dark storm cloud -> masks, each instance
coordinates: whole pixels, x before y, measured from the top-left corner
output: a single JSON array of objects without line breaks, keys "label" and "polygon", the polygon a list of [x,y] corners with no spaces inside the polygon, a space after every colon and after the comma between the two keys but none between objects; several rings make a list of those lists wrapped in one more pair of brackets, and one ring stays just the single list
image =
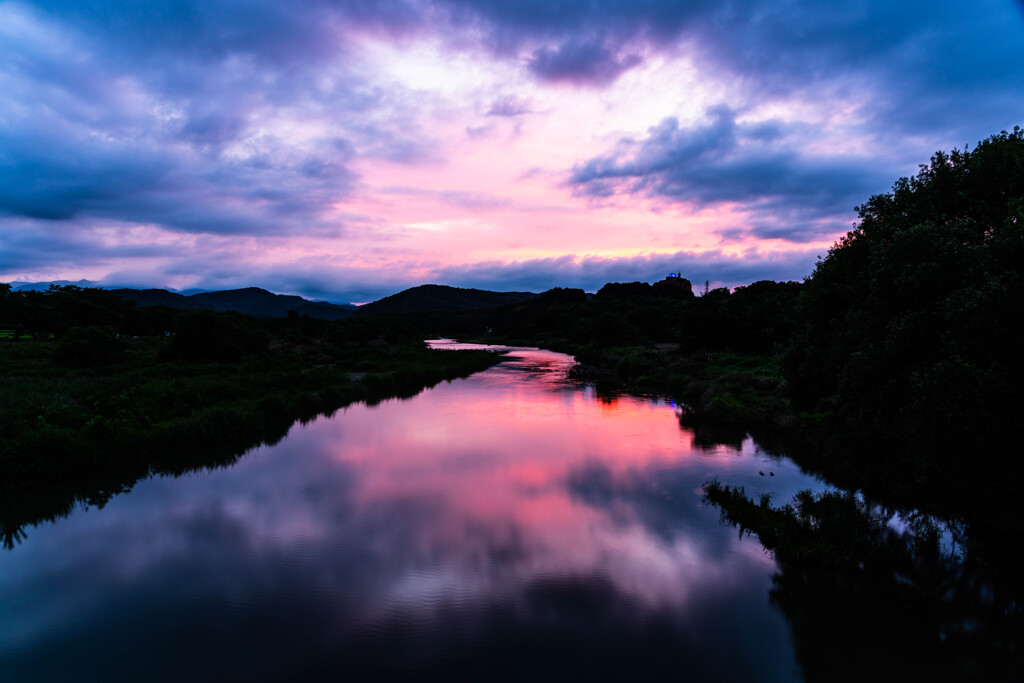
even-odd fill
[{"label": "dark storm cloud", "polygon": [[[319,61],[343,48],[352,31],[397,36],[431,32],[443,35],[454,44],[466,45],[470,35],[491,52],[513,58],[527,57],[530,70],[541,80],[559,79],[596,85],[610,83],[644,51],[689,52],[703,69],[715,70],[761,94],[827,85],[864,94],[866,111],[894,125],[967,123],[974,114],[985,111],[984,101],[1024,85],[1019,65],[1024,54],[1022,5],[1011,0],[987,0],[966,11],[960,3],[915,1],[894,3],[881,0],[828,6],[807,2],[765,4],[751,0],[682,3],[675,0],[635,0],[631,2],[462,0],[427,0],[252,2],[130,2],[126,0],[75,1],[38,3],[51,17],[94,37],[94,46],[118,60],[142,61],[149,76],[161,78],[167,86],[191,90],[187,62],[224,65],[240,56],[280,68]],[[949,100],[934,93],[969,92],[973,99]],[[997,119],[989,108],[986,119]],[[1005,127],[1005,121],[985,128]]]},{"label": "dark storm cloud", "polygon": [[619,45],[641,39],[658,44],[666,44],[677,40],[686,29],[696,29],[707,12],[721,5],[713,2],[679,2],[675,0],[634,0],[630,2],[616,1],[597,3],[587,0],[564,0],[556,3],[546,0],[522,0],[518,2],[506,2],[502,0],[442,0],[437,4],[450,10],[453,24],[460,27],[470,23],[480,24],[486,29],[490,43],[501,49],[508,49],[532,41],[557,41],[580,36],[587,36],[605,43]]},{"label": "dark storm cloud", "polygon": [[244,132],[246,128],[246,120],[240,116],[218,112],[194,117],[188,120],[181,129],[181,136],[192,143],[202,145],[212,145],[219,148],[226,144],[239,138]]},{"label": "dark storm cloud", "polygon": [[133,0],[46,0],[33,3],[59,22],[76,26],[116,52],[129,53],[148,62],[170,58],[174,62],[195,60],[213,64],[240,54],[268,64],[293,64],[319,60],[334,53],[350,26],[394,36],[404,35],[419,25],[421,12],[412,3],[396,0],[333,2],[318,0],[295,0],[287,3],[270,0],[219,0],[215,3],[196,0],[158,0],[140,3]]},{"label": "dark storm cloud", "polygon": [[743,226],[722,228],[715,231],[725,244],[733,244],[750,242],[752,238],[762,240],[783,240],[798,244],[816,242],[833,235],[841,234],[852,227],[852,223],[844,222],[844,216],[829,220],[803,221],[798,218],[776,224],[759,222]]},{"label": "dark storm cloud", "polygon": [[0,166],[0,211],[23,216],[58,220],[74,218],[90,207],[124,197],[137,197],[139,192],[155,187],[174,165],[161,155],[117,144],[96,143],[85,137],[58,134],[45,130],[23,128],[19,130],[0,130],[0,146],[3,162]]},{"label": "dark storm cloud", "polygon": [[[425,0],[253,2],[131,2],[127,0],[77,1],[40,3],[54,18],[81,27],[119,57],[147,61],[170,85],[178,75],[186,78],[176,66],[189,61],[210,65],[241,56],[280,68],[317,62],[345,47],[346,37],[354,31],[394,37],[437,32],[456,45],[467,45],[473,33],[487,50],[512,58],[526,57],[531,71],[541,80],[558,79],[597,85],[610,83],[644,51],[689,51],[701,68],[715,70],[761,94],[833,84],[862,93],[871,104],[865,111],[895,125],[967,123],[976,112],[985,112],[984,101],[1024,84],[1019,66],[1024,52],[1020,38],[1024,23],[1019,1],[987,0],[966,11],[960,3],[915,1],[894,3],[881,0],[834,6],[805,2],[766,4],[752,0],[683,3],[676,0],[641,0],[597,3],[586,0],[520,0]],[[941,91],[970,93],[973,97],[950,106]],[[1004,121],[986,129],[1006,126]]]}]

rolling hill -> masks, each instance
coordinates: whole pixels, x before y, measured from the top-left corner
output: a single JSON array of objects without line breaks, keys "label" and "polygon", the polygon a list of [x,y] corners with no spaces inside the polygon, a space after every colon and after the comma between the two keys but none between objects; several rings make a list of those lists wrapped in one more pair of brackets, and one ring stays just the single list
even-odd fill
[{"label": "rolling hill", "polygon": [[528,292],[498,292],[474,289],[466,289],[434,284],[428,284],[411,288],[360,307],[357,314],[361,316],[397,313],[441,311],[461,311],[479,309],[494,308],[535,298],[539,295]]},{"label": "rolling hill", "polygon": [[249,315],[263,317],[285,317],[292,311],[315,318],[334,320],[346,318],[358,308],[350,304],[338,304],[310,301],[298,296],[274,294],[261,288],[251,287],[242,289],[198,293],[187,296],[161,289],[114,289],[124,298],[141,306],[165,306],[184,309],[209,309],[217,311],[234,311]]}]

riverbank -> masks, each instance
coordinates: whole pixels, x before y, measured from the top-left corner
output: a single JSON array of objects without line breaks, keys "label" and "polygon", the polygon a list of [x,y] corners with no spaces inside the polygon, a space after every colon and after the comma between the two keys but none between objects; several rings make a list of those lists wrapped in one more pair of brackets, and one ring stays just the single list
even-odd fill
[{"label": "riverbank", "polygon": [[594,382],[606,390],[669,396],[687,406],[680,416],[682,425],[696,429],[698,439],[738,442],[749,432],[764,449],[784,452],[807,471],[813,472],[846,490],[859,491],[873,501],[894,510],[917,511],[961,524],[970,531],[972,549],[995,563],[1007,561],[1007,539],[1020,540],[1023,516],[1018,500],[1019,465],[1006,463],[998,454],[986,455],[986,448],[975,449],[979,455],[1000,461],[991,471],[968,451],[951,448],[917,448],[883,438],[837,410],[830,413],[796,410],[783,373],[783,354],[747,354],[732,352],[682,354],[679,347],[670,344],[600,348],[549,339],[548,347],[574,355],[579,363],[571,373],[578,379]]},{"label": "riverbank", "polygon": [[0,491],[10,493],[121,467],[174,468],[174,463],[225,462],[259,444],[277,442],[296,420],[307,420],[357,401],[375,402],[390,397],[408,396],[441,381],[471,374],[497,363],[500,358],[487,352],[450,354],[429,350],[420,341],[375,339],[363,344],[336,344],[306,338],[297,343],[278,338],[262,349],[230,361],[189,361],[172,357],[170,338],[123,339],[118,361],[90,367],[68,367],[59,363],[63,343],[54,341],[2,341],[0,349]]},{"label": "riverbank", "polygon": [[492,337],[473,340],[482,343],[537,346],[573,355],[578,364],[569,372],[572,378],[593,382],[603,388],[642,395],[664,395],[687,405],[685,418],[695,424],[706,424],[780,434],[791,434],[799,422],[792,406],[782,372],[780,355],[731,352],[686,352],[677,344],[628,345],[609,347],[575,344],[563,339],[536,340]]}]

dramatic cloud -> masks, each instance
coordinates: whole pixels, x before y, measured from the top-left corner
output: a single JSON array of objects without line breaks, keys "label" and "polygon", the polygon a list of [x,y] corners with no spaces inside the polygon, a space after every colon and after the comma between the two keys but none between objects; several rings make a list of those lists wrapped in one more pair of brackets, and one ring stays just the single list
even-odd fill
[{"label": "dramatic cloud", "polygon": [[6,0],[0,8],[0,280],[86,279],[152,286],[263,286],[308,295],[364,300],[427,281],[499,289],[596,288],[608,280],[660,278],[667,270],[692,269],[693,279],[740,285],[742,278],[799,277],[856,218],[852,207],[916,170],[936,150],[965,146],[1024,121],[1024,2],[985,0],[966,11],[960,3],[876,0],[827,7],[806,0],[770,5],[752,0],[594,2],[590,0],[152,0]]},{"label": "dramatic cloud", "polygon": [[[268,46],[284,50],[287,40],[303,34],[293,23],[256,17],[239,25],[212,8],[177,18],[196,33],[174,23],[157,23],[158,15],[126,13],[153,38],[143,46],[130,40],[98,43],[95,35],[48,25],[41,14],[14,6],[0,9],[9,21],[0,52],[9,67],[3,77],[19,97],[0,122],[0,212],[30,217],[66,220],[88,217],[157,225],[173,231],[260,234],[324,228],[330,208],[350,193],[356,176],[347,166],[358,150],[361,156],[405,163],[431,156],[429,141],[419,128],[414,111],[402,98],[401,89],[381,94],[345,68],[317,78],[311,73],[288,74],[284,57],[266,66],[241,60],[249,51],[263,55]],[[69,12],[85,24],[110,18],[116,7],[103,3]],[[174,52],[167,62],[145,63],[163,48]],[[223,42],[224,55],[210,64],[206,51]],[[133,32],[113,20],[108,33]],[[400,124],[401,128],[380,125],[383,120]],[[223,19],[219,33],[211,25]],[[125,54],[135,44],[139,54]],[[351,117],[339,127],[340,116]]]},{"label": "dramatic cloud", "polygon": [[[814,142],[815,131],[805,126],[785,126],[778,121],[738,122],[736,112],[722,104],[708,109],[706,121],[684,129],[674,117],[667,118],[649,130],[647,137],[639,141],[622,140],[613,152],[575,166],[569,181],[578,193],[601,197],[629,193],[687,203],[699,209],[724,202],[741,203],[749,211],[789,217],[784,225],[762,227],[758,236],[806,241],[810,231],[807,220],[847,215],[854,205],[891,184],[893,174],[887,169],[879,169],[877,160],[850,153],[838,155],[815,152],[799,152],[801,142]],[[837,226],[827,221],[818,232],[833,234]]]}]

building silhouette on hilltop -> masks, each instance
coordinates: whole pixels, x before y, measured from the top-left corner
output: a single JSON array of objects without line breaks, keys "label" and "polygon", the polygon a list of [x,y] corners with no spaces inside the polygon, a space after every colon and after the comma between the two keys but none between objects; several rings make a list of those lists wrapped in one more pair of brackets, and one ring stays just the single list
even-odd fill
[{"label": "building silhouette on hilltop", "polygon": [[678,273],[669,273],[663,280],[653,283],[652,287],[662,291],[668,290],[681,292],[687,295],[693,295],[692,286],[690,281]]}]

